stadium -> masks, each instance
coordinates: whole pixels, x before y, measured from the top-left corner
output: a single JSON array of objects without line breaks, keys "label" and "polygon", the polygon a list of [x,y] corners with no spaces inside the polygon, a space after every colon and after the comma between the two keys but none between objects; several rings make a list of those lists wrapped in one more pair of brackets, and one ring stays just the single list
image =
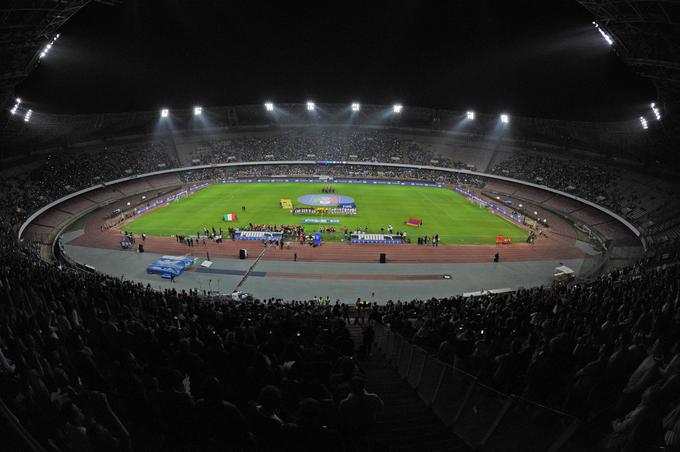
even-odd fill
[{"label": "stadium", "polygon": [[[427,7],[398,3],[388,19],[381,7],[367,7],[360,21],[353,6],[338,7],[333,19],[316,7],[244,6],[235,9],[246,25],[226,24],[234,12],[224,5],[142,5],[132,1],[23,0],[0,6],[0,71],[0,203],[2,235],[0,242],[0,428],[4,451],[86,451],[674,451],[680,449],[680,208],[679,185],[680,1],[567,1],[539,15],[562,20],[554,29],[526,29],[528,5]],[[570,52],[581,52],[548,101],[540,94],[518,105],[485,103],[506,73],[488,68],[511,57],[515,73],[551,71],[552,58],[569,61]],[[460,106],[430,72],[451,75],[446,61],[457,58],[471,84],[456,88],[455,97],[479,96],[484,111]],[[486,52],[483,65],[467,54],[464,43],[449,44],[460,55],[443,57],[424,49],[450,39],[448,32],[484,36],[472,50]],[[313,42],[276,21],[310,18],[310,30],[347,23],[353,38],[323,36]],[[404,57],[422,68],[418,81],[391,71]],[[526,82],[504,85],[510,100],[542,86]],[[531,55],[523,38],[535,32],[550,36]],[[300,67],[297,57],[330,47],[338,49]],[[339,67],[346,57],[365,65],[351,77]],[[506,23],[496,35],[467,25],[485,22]],[[259,22],[273,27],[258,38],[247,33]],[[366,91],[346,89],[349,83],[375,88],[375,104]],[[603,103],[585,112],[579,109],[591,95]],[[436,28],[456,16],[460,31]],[[297,83],[329,86],[312,95]],[[240,57],[245,76],[228,74]],[[229,58],[205,57],[222,46]],[[168,40],[166,49],[158,48],[157,32]],[[211,93],[216,101],[186,101]],[[264,82],[281,85],[276,92],[261,88]],[[268,55],[260,64],[250,58],[259,52]],[[522,50],[504,46],[515,38]],[[289,81],[303,66],[305,77]]]}]

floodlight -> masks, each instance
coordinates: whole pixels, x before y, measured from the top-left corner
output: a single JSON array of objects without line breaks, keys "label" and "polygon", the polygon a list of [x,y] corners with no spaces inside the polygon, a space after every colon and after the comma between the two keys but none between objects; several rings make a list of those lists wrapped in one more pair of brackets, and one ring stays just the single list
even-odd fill
[{"label": "floodlight", "polygon": [[161,117],[163,118],[167,118],[169,115],[169,110],[167,108],[163,108],[161,111]]},{"label": "floodlight", "polygon": [[612,46],[614,42],[612,38],[605,32],[602,29],[598,28],[598,29],[600,33],[608,44],[608,45]]},{"label": "floodlight", "polygon": [[25,115],[24,120],[25,122],[29,122],[32,115],[32,111],[30,108]]},{"label": "floodlight", "polygon": [[469,120],[474,120],[475,118],[475,112],[473,111],[467,111],[466,114],[466,118]]},{"label": "floodlight", "polygon": [[360,111],[360,104],[355,102],[351,104],[351,108],[353,112],[357,112]]},{"label": "floodlight", "polygon": [[504,113],[500,115],[500,121],[505,124],[509,123],[509,115]]},{"label": "floodlight", "polygon": [[648,123],[646,119],[642,116],[641,115],[639,119],[643,129],[648,129]]},{"label": "floodlight", "polygon": [[12,115],[16,114],[18,108],[21,102],[21,100],[20,98],[16,98],[16,101],[14,105],[10,111]]},{"label": "floodlight", "polygon": [[403,108],[404,107],[400,104],[394,104],[393,107],[393,112],[396,113],[401,113]]},{"label": "floodlight", "polygon": [[[16,103],[17,105],[21,103],[21,98],[16,98]],[[654,106],[654,104],[651,105]]]},{"label": "floodlight", "polygon": [[202,114],[202,107],[198,106],[195,106],[193,110],[194,111],[194,115],[197,116]]},{"label": "floodlight", "polygon": [[45,46],[39,55],[40,59],[44,58],[52,47],[55,41],[59,38],[60,34],[56,34],[53,38],[52,41]]},{"label": "floodlight", "polygon": [[267,102],[264,104],[266,111],[273,111],[274,109],[274,104],[271,102]]},{"label": "floodlight", "polygon": [[593,21],[592,23],[607,43],[610,46],[614,44],[614,42],[610,35],[603,30],[599,25],[597,22]]},{"label": "floodlight", "polygon": [[315,109],[315,103],[310,101],[307,101],[306,103],[306,107],[307,111],[314,111]]},{"label": "floodlight", "polygon": [[656,119],[659,120],[661,119],[661,114],[659,108],[657,108],[655,102],[651,102],[650,106],[654,114]]}]

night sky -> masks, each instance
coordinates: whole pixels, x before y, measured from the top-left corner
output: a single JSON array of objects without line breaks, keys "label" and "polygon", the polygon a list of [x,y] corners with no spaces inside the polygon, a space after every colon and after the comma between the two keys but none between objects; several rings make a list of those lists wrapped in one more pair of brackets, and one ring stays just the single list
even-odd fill
[{"label": "night sky", "polygon": [[493,113],[507,111],[514,115],[587,120],[635,119],[656,93],[649,82],[635,75],[612,51],[593,27],[589,13],[573,0],[488,0],[357,2],[166,1],[138,0],[111,7],[94,3],[87,6],[61,28],[61,39],[16,92],[38,110],[63,113],[110,112],[203,106],[273,102],[363,102],[435,107]]}]

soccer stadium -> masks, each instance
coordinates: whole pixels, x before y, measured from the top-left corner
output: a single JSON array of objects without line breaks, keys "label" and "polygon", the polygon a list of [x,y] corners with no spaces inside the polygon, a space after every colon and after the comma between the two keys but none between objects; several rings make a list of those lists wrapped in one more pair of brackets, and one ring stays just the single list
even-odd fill
[{"label": "soccer stadium", "polygon": [[0,449],[33,452],[157,451],[520,452],[680,451],[680,0],[524,2],[407,2],[342,5],[101,0],[19,0],[0,5],[0,256]]}]

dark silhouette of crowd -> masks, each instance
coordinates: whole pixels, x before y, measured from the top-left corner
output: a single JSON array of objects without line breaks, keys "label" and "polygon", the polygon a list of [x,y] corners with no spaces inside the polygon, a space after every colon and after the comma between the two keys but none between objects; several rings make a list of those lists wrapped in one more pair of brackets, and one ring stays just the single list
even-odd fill
[{"label": "dark silhouette of crowd", "polygon": [[339,305],[321,305],[310,302],[283,303],[279,301],[236,303],[204,300],[197,292],[156,291],[140,285],[97,274],[83,274],[36,260],[32,253],[3,242],[0,284],[4,302],[0,305],[0,397],[42,445],[50,445],[53,450],[99,451],[159,450],[355,450],[353,445],[360,444],[372,421],[365,419],[380,410],[380,399],[365,391],[362,371],[354,355],[354,347]]},{"label": "dark silhouette of crowd", "polygon": [[680,429],[680,269],[673,260],[662,258],[663,267],[650,260],[603,276],[587,284],[560,284],[493,296],[390,303],[384,309],[383,321],[396,331],[456,368],[479,378],[481,382],[508,394],[514,394],[581,418],[593,433],[593,442],[602,441],[602,450],[645,451],[647,446],[673,445],[677,448]]},{"label": "dark silhouette of crowd", "polygon": [[[225,450],[357,450],[365,446],[382,401],[368,392],[347,326],[349,320],[347,307],[312,302],[272,300],[237,303],[208,299],[198,292],[160,291],[104,275],[84,272],[37,259],[34,244],[16,242],[17,226],[34,210],[59,197],[94,184],[174,165],[161,144],[140,151],[127,149],[67,156],[53,155],[29,173],[3,178],[0,184],[0,399],[39,443],[50,450],[96,451]],[[602,276],[588,283],[557,285],[477,298],[457,298],[392,302],[371,311],[372,320],[380,322],[459,369],[504,392],[516,394],[577,416],[600,434],[592,439],[610,451],[637,451],[650,444],[680,447],[680,274],[678,246],[664,245],[635,265]],[[241,140],[214,147],[217,162],[234,150],[257,148],[254,161],[269,154],[298,156],[321,144],[339,157],[363,146],[366,156],[389,160],[397,148],[403,163],[428,162],[417,146],[380,133],[358,133],[344,139],[333,135],[310,138]],[[426,170],[303,165],[197,171],[186,178],[251,177],[285,173],[393,177],[476,184],[478,179]],[[594,169],[588,175],[604,191],[612,184],[608,170]],[[568,174],[555,180],[557,185],[573,182]],[[598,188],[581,194],[592,199]]]},{"label": "dark silhouette of crowd", "polygon": [[[343,450],[351,450],[371,432],[356,424],[356,412],[364,416],[380,411],[380,398],[366,395],[361,370],[348,330],[346,306],[320,303],[273,300],[236,303],[205,299],[199,292],[156,291],[148,287],[97,274],[86,274],[41,261],[5,234],[0,252],[3,265],[0,269],[0,371],[2,400],[42,444],[52,444],[58,450]],[[680,268],[663,257],[605,275],[587,284],[556,285],[479,298],[457,298],[396,302],[371,309],[371,318],[388,326],[457,368],[506,393],[513,393],[577,416],[603,434],[598,440],[609,450],[633,450],[677,438],[680,391]],[[354,397],[364,397],[371,410],[360,409]]]}]

